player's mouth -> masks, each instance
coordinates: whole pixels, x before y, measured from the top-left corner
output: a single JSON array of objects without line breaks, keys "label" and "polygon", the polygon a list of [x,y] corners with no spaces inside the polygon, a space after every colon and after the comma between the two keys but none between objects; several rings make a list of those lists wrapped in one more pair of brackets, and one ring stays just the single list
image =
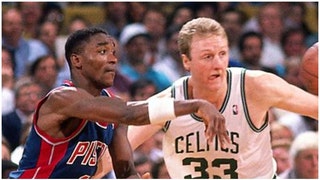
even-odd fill
[{"label": "player's mouth", "polygon": [[111,72],[115,73],[116,72],[116,68],[108,67],[110,68],[106,68],[105,71],[106,72]]},{"label": "player's mouth", "polygon": [[109,69],[105,70],[105,73],[111,75],[115,75],[116,74],[116,70],[114,69]]},{"label": "player's mouth", "polygon": [[213,74],[209,76],[209,80],[214,80],[218,79],[221,75],[219,74]]}]

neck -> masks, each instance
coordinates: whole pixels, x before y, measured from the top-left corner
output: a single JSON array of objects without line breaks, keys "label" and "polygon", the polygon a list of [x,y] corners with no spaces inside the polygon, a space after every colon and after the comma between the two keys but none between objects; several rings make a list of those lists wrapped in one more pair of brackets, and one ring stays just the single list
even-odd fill
[{"label": "neck", "polygon": [[188,95],[190,99],[204,99],[210,102],[214,105],[215,105],[218,110],[221,106],[223,102],[226,95],[227,89],[227,83],[223,83],[225,84],[220,88],[218,90],[214,91],[211,90],[206,88],[202,88],[198,87],[198,88],[193,87],[193,85],[192,81],[189,81],[188,86]]},{"label": "neck", "polygon": [[99,96],[102,90],[102,88],[97,88],[96,85],[95,85],[91,83],[87,80],[84,78],[72,78],[72,83],[73,83],[75,87],[83,89],[89,93],[94,96]]}]

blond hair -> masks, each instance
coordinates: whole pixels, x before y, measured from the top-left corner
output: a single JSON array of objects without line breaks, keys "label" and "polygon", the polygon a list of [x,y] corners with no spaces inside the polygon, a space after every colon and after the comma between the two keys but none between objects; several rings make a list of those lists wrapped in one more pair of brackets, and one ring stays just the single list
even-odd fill
[{"label": "blond hair", "polygon": [[227,38],[227,36],[223,27],[216,21],[214,19],[201,17],[202,18],[197,18],[190,21],[183,25],[182,28],[179,33],[178,42],[180,53],[185,55],[190,58],[190,47],[192,39],[194,35],[202,35],[200,36],[210,35],[223,36],[221,37]]}]

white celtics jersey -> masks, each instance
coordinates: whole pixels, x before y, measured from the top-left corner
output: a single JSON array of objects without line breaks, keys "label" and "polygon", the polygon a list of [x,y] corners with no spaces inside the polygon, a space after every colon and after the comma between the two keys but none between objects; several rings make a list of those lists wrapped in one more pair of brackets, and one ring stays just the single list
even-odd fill
[{"label": "white celtics jersey", "polygon": [[[257,178],[265,179],[274,177],[276,167],[275,162],[272,157],[272,153],[269,133],[270,133],[267,119],[262,127],[257,128],[252,124],[248,114],[244,91],[244,70],[239,68],[232,68],[228,70],[228,91],[220,111],[224,116],[226,120],[226,124],[231,142],[228,146],[224,148],[220,146],[216,137],[211,144],[207,144],[204,132],[205,129],[204,124],[200,118],[193,114],[178,117],[177,119],[167,122],[165,129],[165,133],[163,143],[163,149],[165,161],[171,178],[179,179],[200,178],[221,178],[225,179],[230,178]],[[188,99],[187,93],[188,89],[187,85],[189,77],[184,77],[174,83],[172,91],[173,96],[177,99]]]}]

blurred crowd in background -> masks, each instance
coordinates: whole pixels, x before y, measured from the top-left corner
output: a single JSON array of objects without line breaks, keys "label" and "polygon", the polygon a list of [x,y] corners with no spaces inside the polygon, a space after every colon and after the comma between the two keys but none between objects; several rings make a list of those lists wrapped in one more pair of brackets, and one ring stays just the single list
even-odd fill
[{"label": "blurred crowd in background", "polygon": [[[217,20],[225,29],[229,39],[230,57],[229,66],[263,70],[276,74],[296,86],[304,88],[298,77],[299,65],[302,57],[306,49],[318,41],[318,2],[182,2],[18,2],[2,2],[2,178],[6,178],[10,170],[16,168],[23,151],[23,146],[31,126],[33,112],[38,101],[53,88],[59,86],[65,80],[70,78],[69,68],[64,56],[64,44],[69,34],[77,30],[91,26],[99,26],[112,35],[117,43],[118,70],[112,90],[114,94],[126,100],[144,100],[158,92],[169,87],[171,83],[180,77],[189,74],[184,70],[180,57],[177,42],[179,30],[184,23],[194,18],[201,17],[209,17]],[[308,168],[318,168],[318,157],[308,159],[299,156],[299,152],[305,151],[315,147],[312,141],[308,146],[308,137],[299,141],[300,146],[291,146],[298,136],[308,131],[318,132],[318,123],[310,118],[276,109],[271,109],[273,117],[270,121],[274,156],[278,164],[277,174],[289,179],[288,172],[297,171],[303,171],[307,172]],[[152,178],[170,178],[167,173],[162,156],[162,130],[156,135],[134,151],[135,165],[140,173],[151,172]]]}]

